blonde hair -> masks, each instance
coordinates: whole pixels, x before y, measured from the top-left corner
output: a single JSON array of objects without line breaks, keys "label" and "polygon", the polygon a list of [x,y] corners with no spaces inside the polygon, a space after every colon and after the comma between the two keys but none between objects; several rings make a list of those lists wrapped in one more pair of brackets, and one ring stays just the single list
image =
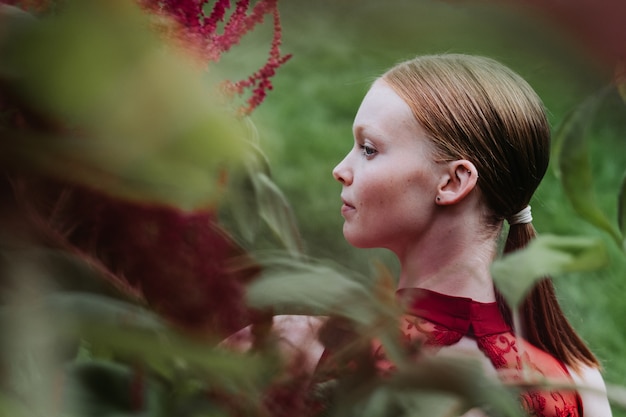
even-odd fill
[{"label": "blonde hair", "polygon": [[[381,77],[410,107],[415,117],[435,145],[440,159],[449,160],[467,159],[475,165],[479,173],[478,186],[489,210],[488,226],[500,226],[502,222],[527,206],[547,170],[550,152],[550,128],[542,101],[530,85],[514,71],[490,58],[460,54],[425,55],[397,64]],[[566,364],[576,368],[581,363],[598,367],[598,361],[569,324],[558,304],[551,280],[547,278],[537,284],[525,301],[521,309],[522,332],[530,342],[548,352]],[[531,223],[510,226],[504,251],[509,252],[524,247],[536,234]],[[500,296],[499,304],[505,318],[511,323],[511,311]]]}]

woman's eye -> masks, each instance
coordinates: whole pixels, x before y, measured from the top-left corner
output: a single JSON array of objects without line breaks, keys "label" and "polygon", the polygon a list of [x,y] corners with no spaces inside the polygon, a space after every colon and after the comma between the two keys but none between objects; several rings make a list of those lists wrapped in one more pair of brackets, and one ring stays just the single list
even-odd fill
[{"label": "woman's eye", "polygon": [[367,145],[361,145],[361,150],[362,154],[366,157],[370,157],[374,156],[377,152],[375,149]]}]

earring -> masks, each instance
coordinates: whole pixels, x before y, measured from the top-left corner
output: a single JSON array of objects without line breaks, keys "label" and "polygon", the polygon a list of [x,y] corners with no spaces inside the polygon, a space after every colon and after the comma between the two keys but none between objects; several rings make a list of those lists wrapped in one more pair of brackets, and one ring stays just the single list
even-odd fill
[{"label": "earring", "polygon": [[440,201],[441,199],[441,197],[437,196],[436,199],[436,201]]}]

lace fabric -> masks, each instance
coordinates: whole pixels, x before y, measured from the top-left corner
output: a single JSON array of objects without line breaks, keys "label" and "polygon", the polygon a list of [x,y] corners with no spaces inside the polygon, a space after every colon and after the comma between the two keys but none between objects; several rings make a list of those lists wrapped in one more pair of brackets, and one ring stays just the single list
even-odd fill
[{"label": "lace fabric", "polygon": [[[399,290],[397,294],[400,302],[406,307],[406,313],[400,319],[400,328],[403,342],[410,352],[411,347],[425,347],[418,352],[432,351],[436,352],[445,347],[455,345],[465,337],[475,339],[478,353],[482,352],[492,365],[503,382],[528,386],[547,381],[560,384],[558,389],[528,389],[520,393],[520,404],[529,416],[540,417],[583,417],[582,401],[577,391],[562,387],[575,384],[566,366],[557,359],[514,334],[510,326],[504,321],[496,303],[479,303],[468,298],[454,297],[427,290],[413,288]],[[340,340],[337,346],[327,346],[318,366],[317,380],[322,382],[353,368],[355,363],[345,363],[346,358],[338,360],[333,353],[342,345]],[[377,372],[383,375],[394,371],[395,366],[386,356],[380,343],[374,339],[371,348]]]},{"label": "lace fabric", "polygon": [[[398,297],[407,305],[407,313],[401,319],[401,329],[404,339],[409,343],[420,342],[433,349],[454,345],[465,336],[475,339],[478,347],[490,361],[504,382],[523,382],[531,384],[547,380],[569,386],[574,383],[565,365],[557,359],[520,338],[515,336],[510,327],[503,319],[496,303],[479,303],[468,298],[454,297],[427,290],[411,288],[398,290]],[[582,403],[579,395],[575,390],[557,389],[551,390],[529,389],[521,394],[521,403],[529,416],[544,417],[582,417]],[[375,347],[379,369],[384,371],[394,368],[380,350]]]}]

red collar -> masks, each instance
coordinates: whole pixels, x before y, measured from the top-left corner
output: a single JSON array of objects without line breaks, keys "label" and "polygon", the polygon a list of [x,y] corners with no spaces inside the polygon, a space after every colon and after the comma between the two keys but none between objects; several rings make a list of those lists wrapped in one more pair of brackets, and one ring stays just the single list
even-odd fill
[{"label": "red collar", "polygon": [[510,327],[504,320],[496,302],[490,303],[481,303],[468,298],[451,296],[420,288],[403,288],[396,291],[398,298],[406,303],[408,313],[435,323],[462,334],[480,337],[512,331]]}]

